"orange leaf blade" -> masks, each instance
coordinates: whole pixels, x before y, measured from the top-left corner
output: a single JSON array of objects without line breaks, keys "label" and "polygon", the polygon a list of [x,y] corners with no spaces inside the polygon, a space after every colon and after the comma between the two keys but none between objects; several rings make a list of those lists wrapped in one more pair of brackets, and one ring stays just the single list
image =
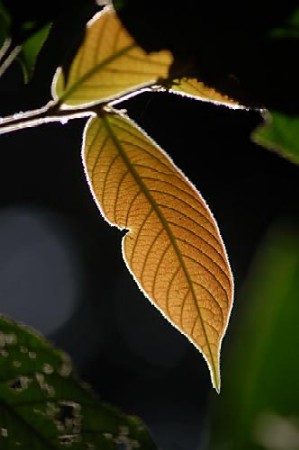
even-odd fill
[{"label": "orange leaf blade", "polygon": [[166,78],[173,59],[170,52],[166,51],[147,53],[137,44],[124,27],[111,6],[106,6],[102,11],[94,16],[87,26],[84,42],[79,49],[72,63],[67,81],[65,81],[60,67],[54,78],[52,86],[52,93],[53,97],[63,103],[64,107],[88,106],[105,101],[111,101],[116,97],[137,91],[156,82],[160,78]]},{"label": "orange leaf blade", "polygon": [[201,352],[208,363],[214,387],[219,391],[220,387],[219,359],[221,343],[226,330],[232,305],[233,289],[233,280],[225,249],[216,222],[201,195],[160,147],[129,119],[122,114],[109,114],[101,118],[92,118],[86,126],[82,151],[82,156],[89,185],[100,210],[107,221],[118,228],[129,230],[123,239],[123,256],[128,268],[142,291],[167,319],[191,341]]}]

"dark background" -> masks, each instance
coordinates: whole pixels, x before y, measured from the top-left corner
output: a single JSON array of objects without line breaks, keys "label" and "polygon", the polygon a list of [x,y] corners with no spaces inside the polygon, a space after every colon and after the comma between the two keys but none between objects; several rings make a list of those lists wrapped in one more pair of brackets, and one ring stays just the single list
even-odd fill
[{"label": "dark background", "polygon": [[[55,344],[69,352],[80,375],[93,386],[101,398],[143,418],[159,446],[165,450],[195,450],[205,442],[210,401],[217,395],[211,388],[208,370],[202,357],[185,338],[170,326],[142,295],[123,264],[120,246],[122,233],[106,224],[95,206],[84,176],[80,153],[82,133],[85,121],[78,118],[65,124],[49,124],[1,136],[0,171],[1,208],[0,213],[0,311],[35,327]],[[230,346],[230,335],[242,313],[241,290],[253,257],[270,224],[281,218],[298,221],[297,188],[299,169],[278,155],[254,144],[249,135],[262,120],[257,111],[234,110],[164,93],[144,93],[119,105],[163,147],[202,194],[215,216],[225,242],[235,279],[235,303],[229,327],[223,345],[223,361]],[[65,9],[56,9],[53,31],[38,63],[36,74],[31,84],[25,88],[18,65],[13,66],[0,81],[1,115],[38,107],[50,99],[50,83],[56,66],[69,47],[68,35],[74,42],[79,39],[81,26],[94,8],[82,2],[71,6],[65,1]]]}]

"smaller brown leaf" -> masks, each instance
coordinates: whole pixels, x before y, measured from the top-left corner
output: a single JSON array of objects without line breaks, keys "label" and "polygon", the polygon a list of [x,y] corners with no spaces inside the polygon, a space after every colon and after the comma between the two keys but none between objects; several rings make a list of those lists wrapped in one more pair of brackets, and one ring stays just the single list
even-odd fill
[{"label": "smaller brown leaf", "polygon": [[195,78],[184,78],[180,79],[175,79],[172,84],[168,91],[177,94],[199,100],[227,106],[233,109],[243,109],[246,107],[237,102],[237,100],[233,99],[226,95],[221,93],[215,89],[206,85],[204,82],[199,81]]}]

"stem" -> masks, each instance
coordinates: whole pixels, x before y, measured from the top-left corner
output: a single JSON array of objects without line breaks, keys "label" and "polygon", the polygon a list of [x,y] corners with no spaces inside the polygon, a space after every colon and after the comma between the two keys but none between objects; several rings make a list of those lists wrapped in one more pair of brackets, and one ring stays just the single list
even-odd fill
[{"label": "stem", "polygon": [[[0,77],[3,75],[17,57],[22,49],[22,47],[20,46],[16,46],[13,48],[11,48],[11,42],[10,40],[6,42],[5,42],[1,50],[0,57],[0,62],[2,58],[4,60],[0,66]],[[11,52],[7,55],[8,51],[10,51]]]},{"label": "stem", "polygon": [[143,92],[149,91],[154,92],[164,89],[154,83],[147,86],[128,93],[117,96],[113,99],[108,101],[105,100],[94,105],[87,105],[83,107],[75,107],[63,109],[61,100],[51,100],[43,107],[33,110],[13,114],[13,115],[0,118],[0,135],[19,130],[24,128],[33,127],[52,122],[60,122],[64,124],[70,119],[88,117],[94,114],[99,114],[105,107],[115,105],[131,98]]},{"label": "stem", "polygon": [[1,48],[0,49],[0,64],[5,57],[8,52],[9,51],[10,51],[12,44],[12,39],[10,38],[6,38],[3,43]]},{"label": "stem", "polygon": [[[0,119],[0,134],[4,134],[25,128],[32,127],[51,122],[57,122],[66,123],[70,119],[85,117],[90,116],[91,114],[96,112],[94,108],[79,108],[66,110],[60,109],[61,105],[57,100],[51,101],[41,108],[29,111],[17,113]],[[96,109],[97,111],[103,108],[104,104],[99,104]]]}]

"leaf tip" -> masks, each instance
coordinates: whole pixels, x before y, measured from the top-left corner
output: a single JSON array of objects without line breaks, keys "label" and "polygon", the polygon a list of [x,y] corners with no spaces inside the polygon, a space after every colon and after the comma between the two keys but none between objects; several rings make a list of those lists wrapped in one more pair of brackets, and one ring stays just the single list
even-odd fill
[{"label": "leaf tip", "polygon": [[216,361],[214,359],[213,364],[208,363],[210,369],[211,379],[212,385],[218,394],[220,394],[221,386],[221,382],[220,367],[219,356]]},{"label": "leaf tip", "polygon": [[220,374],[218,375],[217,376],[213,378],[212,383],[213,381],[213,386],[215,389],[218,395],[219,393],[220,395],[221,387],[221,381]]}]

